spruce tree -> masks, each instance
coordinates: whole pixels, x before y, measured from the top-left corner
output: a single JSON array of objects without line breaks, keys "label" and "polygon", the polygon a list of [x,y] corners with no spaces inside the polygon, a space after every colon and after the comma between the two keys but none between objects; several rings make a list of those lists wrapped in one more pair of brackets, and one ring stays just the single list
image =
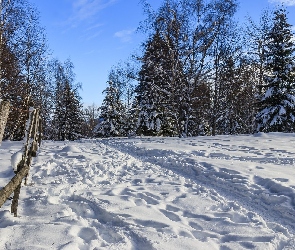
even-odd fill
[{"label": "spruce tree", "polygon": [[139,105],[138,134],[149,135],[147,136],[166,135],[172,135],[174,132],[173,118],[171,116],[171,102],[169,102],[171,97],[171,90],[169,86],[171,71],[171,65],[168,59],[169,53],[169,49],[166,42],[163,39],[158,31],[157,31],[147,43],[145,53],[142,59],[142,66],[139,75],[139,84],[136,89],[138,105]]},{"label": "spruce tree", "polygon": [[51,138],[57,140],[74,140],[79,139],[82,135],[83,118],[82,113],[82,106],[80,102],[80,97],[78,93],[79,85],[74,86],[73,80],[74,82],[73,64],[68,60],[63,64],[56,60],[54,64],[55,64],[55,82],[56,86],[55,91],[55,109],[52,124],[52,133]]},{"label": "spruce tree", "polygon": [[269,132],[290,132],[294,131],[295,113],[295,58],[294,54],[295,50],[294,37],[291,30],[291,26],[287,21],[286,12],[284,8],[274,11],[273,26],[267,36],[267,42],[264,55],[265,55],[265,69],[264,82],[261,88],[262,94],[259,101],[259,110],[257,117],[258,131]]},{"label": "spruce tree", "polygon": [[121,103],[119,92],[112,81],[107,82],[109,85],[104,92],[106,95],[100,108],[101,112],[100,117],[100,122],[97,126],[95,130],[96,136],[101,137],[111,137],[126,136],[125,125],[127,123],[125,119],[125,108],[122,102]]},{"label": "spruce tree", "polygon": [[219,134],[234,134],[237,132],[239,124],[238,125],[239,116],[238,111],[238,107],[236,107],[237,99],[239,92],[239,81],[237,81],[237,78],[235,60],[232,55],[228,55],[228,57],[224,61],[224,65],[221,66],[222,71],[220,74],[219,79],[220,85],[219,83],[218,106],[218,118],[216,122],[217,132]]},{"label": "spruce tree", "polygon": [[72,141],[78,139],[82,137],[82,126],[83,122],[82,115],[82,106],[80,102],[80,98],[76,90],[72,89],[69,83],[66,83],[63,89],[62,95],[60,96],[59,100],[56,104],[54,118],[53,122],[55,130],[55,134],[54,138],[58,140],[68,140]]},{"label": "spruce tree", "polygon": [[72,141],[81,138],[82,136],[81,131],[82,133],[82,125],[83,121],[82,116],[82,106],[80,103],[80,98],[76,90],[70,88],[72,87],[67,83],[65,86],[63,102],[64,103],[64,107],[63,128],[62,135],[64,140],[68,140]]}]

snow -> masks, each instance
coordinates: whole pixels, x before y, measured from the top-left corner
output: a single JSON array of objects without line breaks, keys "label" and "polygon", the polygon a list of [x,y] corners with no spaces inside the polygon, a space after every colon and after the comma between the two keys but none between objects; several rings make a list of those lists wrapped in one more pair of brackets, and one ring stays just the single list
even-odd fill
[{"label": "snow", "polygon": [[[143,249],[222,249],[295,249],[295,134],[273,133],[259,133],[254,135],[181,138],[152,138],[146,137],[87,140],[72,142],[60,142],[44,141],[38,155],[34,160],[30,172],[31,185],[22,187],[17,218],[10,214],[11,201],[7,201],[0,210],[0,249]],[[0,148],[1,165],[0,170],[0,187],[4,186],[14,175],[10,162],[11,156],[22,148],[22,142],[4,141]]]},{"label": "snow", "polygon": [[273,87],[272,87],[268,89],[267,90],[264,95],[263,100],[265,100],[269,98],[273,95],[273,90],[274,92]]},{"label": "snow", "polygon": [[22,158],[23,150],[19,150],[21,151],[18,151],[11,155],[11,166],[13,170],[13,171],[17,171],[17,167],[20,162],[21,162]]}]

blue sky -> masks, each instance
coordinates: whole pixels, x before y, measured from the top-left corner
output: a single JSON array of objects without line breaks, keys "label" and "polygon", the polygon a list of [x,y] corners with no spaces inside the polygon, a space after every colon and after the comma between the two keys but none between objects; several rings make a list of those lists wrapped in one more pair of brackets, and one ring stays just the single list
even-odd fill
[{"label": "blue sky", "polygon": [[[46,30],[47,37],[49,46],[54,56],[63,61],[70,57],[75,66],[76,80],[83,84],[83,89],[80,93],[86,106],[93,103],[100,105],[103,99],[102,91],[106,88],[106,83],[109,71],[113,65],[125,60],[129,57],[131,53],[139,49],[140,45],[144,40],[144,35],[136,32],[140,21],[144,20],[143,10],[139,0],[28,0],[35,5],[40,12],[40,20],[41,24]],[[244,18],[248,13],[254,20],[258,20],[263,10],[269,7],[274,7],[278,4],[284,1],[287,6],[289,23],[295,26],[295,0],[240,0],[239,11],[237,17],[242,21],[246,20]],[[155,9],[161,4],[162,0],[148,0]]]}]

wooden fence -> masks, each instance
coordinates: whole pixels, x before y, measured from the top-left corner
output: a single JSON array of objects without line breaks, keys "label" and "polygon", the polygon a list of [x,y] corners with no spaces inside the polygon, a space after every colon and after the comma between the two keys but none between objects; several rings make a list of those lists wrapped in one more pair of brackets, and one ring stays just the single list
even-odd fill
[{"label": "wooden fence", "polygon": [[25,185],[27,185],[27,178],[29,171],[32,159],[33,156],[35,158],[38,147],[41,143],[41,120],[39,114],[39,109],[30,108],[29,113],[29,118],[26,129],[25,142],[23,147],[23,151],[22,158],[20,162],[17,166],[17,171],[15,171],[16,175],[12,178],[6,186],[0,190],[0,208],[5,203],[12,193],[14,193],[11,208],[11,214],[12,212],[16,218],[17,212],[18,203],[21,187],[22,180],[25,178]]}]

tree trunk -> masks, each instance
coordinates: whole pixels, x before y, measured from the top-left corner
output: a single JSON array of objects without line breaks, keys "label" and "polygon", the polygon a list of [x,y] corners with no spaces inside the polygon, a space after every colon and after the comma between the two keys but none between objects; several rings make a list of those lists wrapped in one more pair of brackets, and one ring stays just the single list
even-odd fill
[{"label": "tree trunk", "polygon": [[1,101],[0,99],[0,146],[2,141],[2,140],[6,124],[9,113],[10,105],[11,104],[7,101]]}]

